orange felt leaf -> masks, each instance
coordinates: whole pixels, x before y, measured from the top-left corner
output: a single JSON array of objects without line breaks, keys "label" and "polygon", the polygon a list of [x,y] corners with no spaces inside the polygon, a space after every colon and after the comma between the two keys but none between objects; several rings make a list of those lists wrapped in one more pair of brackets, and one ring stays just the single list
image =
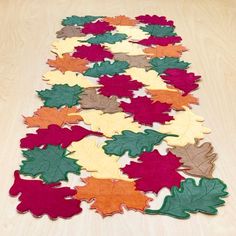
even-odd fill
[{"label": "orange felt leaf", "polygon": [[183,96],[179,90],[172,91],[168,90],[148,90],[148,92],[151,96],[152,101],[156,102],[157,101],[164,103],[166,103],[171,104],[171,108],[177,110],[181,110],[185,109],[182,107],[186,106],[189,106],[189,104],[198,104],[198,99],[192,95],[190,94]]},{"label": "orange felt leaf", "polygon": [[55,60],[48,59],[47,65],[48,63],[48,65],[57,69],[64,73],[66,71],[78,72],[82,73],[86,71],[89,68],[87,67],[88,61],[85,59],[71,57],[69,54],[64,54],[63,57],[59,57],[57,56]]},{"label": "orange felt leaf", "polygon": [[79,200],[83,200],[89,202],[94,201],[90,208],[94,209],[103,216],[107,216],[112,215],[116,213],[123,213],[122,205],[126,207],[126,209],[139,211],[143,212],[146,207],[148,207],[148,202],[152,199],[144,195],[141,191],[137,191],[135,188],[135,183],[129,181],[109,179],[97,179],[93,177],[87,178],[82,181],[87,185],[81,186],[76,187],[77,193],[74,197]]},{"label": "orange felt leaf", "polygon": [[[78,114],[74,114],[78,112],[78,109],[75,107],[67,108],[69,107],[64,107],[60,109],[48,107],[41,107],[36,111],[32,117],[24,117],[24,121],[28,126],[29,127],[35,127],[46,128],[51,124],[56,124],[60,126],[61,126],[67,123],[72,124],[77,122],[83,120],[81,116]],[[71,116],[70,113],[74,113]]]},{"label": "orange felt leaf", "polygon": [[158,45],[154,47],[149,47],[142,50],[147,54],[148,54],[152,57],[173,57],[177,58],[181,56],[183,54],[181,53],[188,50],[183,46],[181,45],[175,45],[169,44],[166,46],[160,46]]},{"label": "orange felt leaf", "polygon": [[107,17],[103,19],[105,21],[113,25],[131,26],[135,26],[136,25],[138,21],[134,19],[132,19],[126,16],[122,15],[118,16],[112,17]]}]

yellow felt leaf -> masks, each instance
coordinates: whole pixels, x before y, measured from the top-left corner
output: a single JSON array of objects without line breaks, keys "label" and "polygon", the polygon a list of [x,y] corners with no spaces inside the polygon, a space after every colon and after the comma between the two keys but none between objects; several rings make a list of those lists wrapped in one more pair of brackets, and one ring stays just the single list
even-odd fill
[{"label": "yellow felt leaf", "polygon": [[130,179],[120,171],[120,165],[118,161],[119,157],[106,155],[102,147],[102,146],[97,143],[95,138],[87,137],[78,142],[73,142],[67,149],[71,154],[67,155],[71,158],[78,160],[77,163],[87,170],[89,172],[91,172],[91,175],[96,178],[107,179],[118,179],[132,181],[131,179]]},{"label": "yellow felt leaf", "polygon": [[78,85],[84,88],[95,87],[99,87],[99,85],[88,80],[86,77],[79,73],[68,71],[67,71],[64,73],[63,73],[58,70],[53,70],[55,71],[50,71],[44,74],[43,76],[43,80],[47,81],[47,83],[51,85],[60,84],[67,84],[70,86]]},{"label": "yellow felt leaf", "polygon": [[194,114],[189,108],[185,107],[185,111],[183,111],[177,112],[173,120],[162,125],[159,130],[161,133],[174,134],[178,135],[178,137],[166,137],[165,140],[170,146],[184,146],[188,144],[193,144],[195,143],[195,139],[203,139],[205,134],[209,133],[212,131],[208,128],[203,126],[202,123],[204,120],[204,118],[200,116]]},{"label": "yellow felt leaf", "polygon": [[80,115],[83,119],[86,124],[91,125],[91,130],[95,131],[99,131],[103,133],[106,137],[111,137],[112,135],[119,134],[124,130],[130,130],[135,132],[139,132],[141,130],[140,125],[136,122],[133,121],[133,118],[127,117],[126,118],[126,114],[122,112],[118,112],[113,114],[104,113],[100,110],[90,109],[88,110],[81,110]]},{"label": "yellow felt leaf", "polygon": [[135,40],[135,41],[144,39],[149,37],[149,35],[143,31],[138,27],[126,26],[116,26],[116,31],[119,33],[123,33],[127,35],[130,41],[131,40]]}]

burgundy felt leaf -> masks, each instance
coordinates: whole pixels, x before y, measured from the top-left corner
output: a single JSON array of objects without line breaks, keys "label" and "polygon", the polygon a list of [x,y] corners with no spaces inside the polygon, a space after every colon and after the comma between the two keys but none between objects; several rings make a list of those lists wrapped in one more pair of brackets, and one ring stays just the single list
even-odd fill
[{"label": "burgundy felt leaf", "polygon": [[200,86],[196,83],[200,78],[202,76],[197,76],[193,73],[189,73],[185,70],[179,69],[168,69],[166,70],[165,71],[165,75],[161,75],[161,78],[167,83],[173,86],[178,89],[182,90],[185,93],[182,95],[186,95],[190,92],[198,88]]},{"label": "burgundy felt leaf", "polygon": [[89,61],[93,62],[104,61],[105,57],[106,58],[112,59],[113,58],[113,54],[109,51],[105,49],[105,46],[97,45],[98,44],[95,44],[87,46],[85,45],[84,45],[76,47],[75,46],[76,52],[73,53],[73,57],[84,59],[86,59]]},{"label": "burgundy felt leaf", "polygon": [[109,97],[110,96],[114,95],[118,97],[133,97],[133,90],[137,90],[143,87],[144,86],[142,83],[135,80],[132,80],[131,76],[125,75],[115,75],[111,77],[110,77],[106,75],[99,78],[99,84],[103,85],[98,91],[100,92],[99,93]]},{"label": "burgundy felt leaf", "polygon": [[149,38],[140,40],[140,41],[135,42],[135,43],[145,46],[150,46],[154,45],[167,46],[169,44],[173,44],[178,43],[182,41],[182,38],[178,36],[159,37],[151,36]]},{"label": "burgundy felt leaf", "polygon": [[39,217],[45,214],[54,219],[58,217],[64,218],[68,218],[81,212],[80,201],[73,198],[76,193],[76,190],[71,189],[68,187],[64,187],[58,188],[60,185],[60,183],[46,184],[39,180],[28,180],[20,178],[19,171],[15,171],[14,175],[15,179],[14,183],[9,192],[13,196],[17,196],[20,194],[19,198],[20,202],[16,209],[21,213],[24,213],[30,211],[34,216]]},{"label": "burgundy felt leaf", "polygon": [[181,164],[178,158],[173,154],[169,152],[163,156],[156,150],[150,152],[143,152],[138,159],[139,162],[132,162],[128,165],[122,168],[123,173],[127,174],[131,178],[136,178],[136,189],[146,192],[151,191],[157,193],[164,187],[171,188],[175,186],[179,187],[181,180],[185,179],[177,171]]},{"label": "burgundy felt leaf", "polygon": [[83,28],[82,29],[82,33],[87,34],[92,34],[96,35],[99,34],[103,34],[107,32],[111,31],[115,29],[115,27],[110,25],[108,22],[102,21],[95,21],[97,22],[93,22],[84,24]]},{"label": "burgundy felt leaf", "polygon": [[142,16],[137,16],[136,19],[137,20],[142,23],[147,24],[157,25],[170,26],[174,26],[174,22],[172,20],[168,21],[165,16],[161,16],[153,15],[154,16],[146,15],[140,15]]},{"label": "burgundy felt leaf", "polygon": [[136,98],[131,98],[131,103],[121,102],[120,108],[121,107],[122,108],[124,112],[130,113],[134,116],[134,120],[144,125],[152,125],[154,121],[155,122],[158,122],[162,124],[173,119],[174,118],[167,113],[170,112],[170,105],[166,103],[156,102],[154,102],[147,97],[138,97]]},{"label": "burgundy felt leaf", "polygon": [[91,131],[79,126],[72,126],[71,129],[65,128],[61,128],[60,126],[56,125],[52,124],[54,125],[49,125],[48,128],[44,129],[37,129],[36,134],[27,134],[26,137],[21,139],[20,142],[20,146],[21,148],[25,148],[32,149],[36,147],[45,146],[49,144],[52,145],[62,145],[62,148],[65,148],[69,146],[72,142],[77,141],[78,141],[89,135],[95,135],[100,136],[103,134],[99,132],[95,132]]}]

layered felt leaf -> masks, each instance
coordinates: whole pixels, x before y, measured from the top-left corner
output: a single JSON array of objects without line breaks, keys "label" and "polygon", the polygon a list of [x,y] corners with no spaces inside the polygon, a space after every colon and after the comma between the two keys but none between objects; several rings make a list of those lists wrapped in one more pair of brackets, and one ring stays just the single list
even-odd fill
[{"label": "layered felt leaf", "polygon": [[96,139],[88,138],[86,138],[78,142],[73,142],[68,148],[68,149],[71,153],[68,157],[75,159],[79,165],[80,165],[89,172],[93,177],[101,179],[121,179],[125,180],[130,181],[127,176],[123,174],[120,170],[120,164],[118,161],[118,157],[114,156],[109,156],[105,154],[101,146],[101,144],[97,143]]},{"label": "layered felt leaf", "polygon": [[146,196],[140,191],[135,190],[135,186],[134,182],[130,182],[122,180],[106,179],[97,179],[92,177],[88,177],[90,178],[83,179],[85,186],[80,186],[76,187],[77,192],[75,198],[82,201],[93,202],[90,208],[96,210],[100,214],[105,217],[106,216],[112,215],[116,213],[122,213],[123,211],[122,207],[124,207],[128,210],[132,210],[139,211],[143,212],[146,207],[148,207],[148,202],[153,199]]},{"label": "layered felt leaf", "polygon": [[182,41],[182,38],[178,36],[174,36],[160,37],[150,36],[149,38],[140,40],[135,42],[136,43],[137,43],[144,46],[150,46],[154,45],[167,46],[169,44],[173,44],[178,43]]},{"label": "layered felt leaf", "polygon": [[143,87],[143,84],[137,81],[131,79],[131,77],[127,75],[115,75],[111,77],[105,75],[99,78],[99,84],[103,86],[98,89],[98,90],[101,94],[109,97],[110,96],[116,96],[121,98],[124,97],[129,97],[129,98],[133,97],[133,91],[137,90]]},{"label": "layered felt leaf", "polygon": [[95,34],[93,35],[103,34],[107,32],[111,31],[115,29],[115,27],[110,25],[109,23],[104,21],[101,21],[97,20],[99,21],[89,23],[85,23],[83,26],[82,31],[82,33],[87,34]]},{"label": "layered felt leaf", "polygon": [[87,42],[91,44],[102,44],[104,43],[113,44],[117,42],[121,42],[123,40],[127,39],[127,35],[125,34],[117,33],[113,34],[110,32],[102,34],[100,34],[95,36],[88,39]]},{"label": "layered felt leaf", "polygon": [[154,130],[148,129],[144,129],[144,133],[140,132],[136,133],[129,130],[126,130],[122,131],[121,135],[116,135],[112,136],[112,140],[108,140],[104,142],[106,143],[103,147],[105,153],[110,155],[113,154],[117,156],[121,156],[123,155],[127,152],[130,157],[136,157],[140,154],[145,151],[147,152],[151,152],[154,146],[160,144],[163,139],[164,138],[168,136],[167,134],[160,133]]},{"label": "layered felt leaf", "polygon": [[198,146],[198,145],[197,141],[195,144],[189,144],[183,147],[175,147],[171,149],[170,150],[170,151],[181,159],[180,161],[182,162],[184,167],[186,167],[187,168],[183,171],[187,174],[198,177],[203,177],[212,178],[212,174],[214,169],[214,162],[216,159],[217,154],[213,152],[213,147],[210,142],[206,142]]},{"label": "layered felt leaf", "polygon": [[125,112],[129,113],[133,115],[135,121],[139,122],[141,124],[147,125],[151,125],[155,122],[158,122],[162,124],[173,119],[173,117],[168,114],[170,111],[170,105],[165,103],[155,102],[151,101],[148,97],[137,97],[135,98],[131,98],[131,103],[121,102],[121,105],[120,105],[124,112]]},{"label": "layered felt leaf", "polygon": [[171,190],[171,195],[166,197],[162,206],[159,210],[153,210],[149,209],[145,210],[145,213],[150,214],[163,214],[182,219],[186,219],[190,217],[190,213],[195,213],[200,212],[208,214],[213,215],[217,214],[217,210],[216,208],[224,204],[225,201],[220,198],[227,196],[226,187],[227,187],[221,180],[217,179],[208,179],[204,178],[200,179],[199,185],[196,184],[194,179],[189,178],[182,182],[180,188],[173,187]]},{"label": "layered felt leaf", "polygon": [[203,139],[205,134],[210,133],[210,129],[203,126],[202,122],[204,121],[203,117],[195,115],[191,110],[186,107],[185,106],[185,111],[179,111],[175,116],[173,121],[167,122],[163,125],[160,127],[159,131],[163,133],[171,134],[175,134],[179,136],[177,137],[166,137],[165,140],[170,146],[182,146],[182,147],[188,144],[193,144],[195,143],[195,139]]},{"label": "layered felt leaf", "polygon": [[68,187],[63,187],[59,188],[60,183],[46,184],[39,180],[31,180],[21,179],[18,171],[15,171],[15,179],[14,183],[9,192],[11,196],[17,196],[20,194],[19,198],[20,202],[17,207],[17,209],[20,213],[24,213],[30,211],[34,216],[39,217],[45,214],[49,216],[50,218],[55,219],[59,217],[64,218],[69,218],[81,212],[80,201],[72,197],[76,194],[76,190],[72,189]]},{"label": "layered felt leaf", "polygon": [[55,124],[59,126],[63,126],[65,124],[73,124],[78,122],[82,120],[82,117],[79,115],[78,110],[76,107],[64,107],[59,109],[52,107],[40,107],[34,114],[32,117],[24,117],[24,121],[27,126],[30,127],[34,127],[47,128],[50,124]]},{"label": "layered felt leaf", "polygon": [[145,32],[149,33],[152,36],[159,37],[174,36],[177,34],[174,32],[175,28],[173,27],[167,26],[163,26],[151,24],[150,25],[142,26],[139,28]]},{"label": "layered felt leaf", "polygon": [[86,35],[81,32],[81,27],[75,26],[71,26],[67,25],[69,26],[65,26],[60,30],[56,32],[57,36],[57,38],[65,38],[78,37],[82,37]]},{"label": "layered felt leaf", "polygon": [[79,126],[74,126],[70,127],[70,129],[66,128],[62,128],[56,125],[52,124],[53,125],[49,125],[47,129],[37,129],[36,134],[28,133],[25,138],[21,139],[20,144],[21,148],[25,148],[32,149],[36,147],[38,147],[50,145],[61,145],[63,149],[64,148],[65,148],[75,141],[78,141],[89,135],[96,135],[101,136],[102,134],[98,132],[95,132],[91,131]]},{"label": "layered felt leaf", "polygon": [[44,99],[44,106],[49,107],[54,107],[59,108],[65,105],[66,106],[71,107],[78,104],[80,99],[79,97],[83,90],[80,86],[76,85],[71,87],[67,85],[62,85],[58,84],[60,85],[54,85],[53,84],[52,89],[49,89],[38,91],[37,92],[39,96],[43,101]]},{"label": "layered felt leaf", "polygon": [[66,149],[64,149],[60,146],[56,146],[48,145],[45,149],[35,148],[32,150],[27,150],[23,151],[23,155],[27,160],[22,161],[22,165],[20,167],[20,173],[27,176],[37,177],[38,175],[45,183],[55,183],[64,180],[68,180],[67,174],[69,173],[80,174],[81,166],[77,165],[75,160],[68,158],[68,153],[66,153]]},{"label": "layered felt leaf", "polygon": [[96,63],[92,66],[94,67],[88,69],[84,74],[84,75],[92,77],[99,77],[103,75],[111,75],[111,76],[116,74],[123,73],[124,73],[125,69],[127,69],[129,66],[128,62],[124,61],[115,61],[112,63],[109,61],[104,61],[106,62]]},{"label": "layered felt leaf", "polygon": [[141,15],[136,17],[136,21],[137,20],[142,23],[146,24],[157,25],[170,26],[174,26],[173,23],[175,23],[171,20],[168,21],[165,16],[149,15],[145,14],[147,15]]},{"label": "layered felt leaf", "polygon": [[75,25],[82,26],[87,23],[97,20],[98,18],[102,18],[102,16],[92,16],[88,15],[80,17],[78,16],[73,15],[70,17],[66,17],[66,18],[62,20],[62,25],[66,26],[69,25]]},{"label": "layered felt leaf", "polygon": [[147,36],[149,36],[147,32],[145,32],[138,27],[126,26],[116,26],[116,32],[126,34],[130,40],[139,40],[144,39],[149,37]]},{"label": "layered felt leaf", "polygon": [[107,17],[103,18],[103,20],[111,24],[112,25],[117,25],[130,26],[134,26],[136,25],[138,21],[129,17],[128,17],[124,15],[118,15],[120,16],[111,17]]},{"label": "layered felt leaf", "polygon": [[177,172],[181,164],[178,158],[173,154],[169,152],[165,156],[160,155],[158,151],[155,150],[151,152],[143,152],[138,159],[138,162],[132,162],[128,165],[122,168],[123,173],[127,174],[131,178],[135,178],[136,185],[136,189],[146,192],[151,191],[157,194],[161,189],[165,187],[170,189],[174,186],[180,187],[180,181],[185,178]]}]

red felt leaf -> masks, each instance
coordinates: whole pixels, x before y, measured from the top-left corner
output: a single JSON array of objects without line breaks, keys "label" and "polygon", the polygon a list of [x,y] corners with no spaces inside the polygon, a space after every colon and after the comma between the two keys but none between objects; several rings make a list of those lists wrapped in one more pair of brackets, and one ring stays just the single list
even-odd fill
[{"label": "red felt leaf", "polygon": [[142,16],[137,16],[136,19],[137,20],[142,23],[147,24],[159,25],[168,26],[174,26],[174,22],[171,20],[168,21],[165,16],[161,16],[153,15],[154,16],[146,15],[140,15]]},{"label": "red felt leaf", "polygon": [[115,27],[110,25],[109,23],[104,21],[105,22],[101,21],[95,21],[97,22],[93,22],[84,24],[83,28],[82,29],[82,33],[87,34],[92,34],[96,35],[99,34],[103,34],[109,31],[111,31],[115,29]]},{"label": "red felt leaf", "polygon": [[47,214],[50,218],[54,219],[58,217],[64,218],[68,218],[81,212],[82,210],[80,207],[80,201],[73,198],[76,193],[76,190],[71,189],[68,187],[64,187],[58,188],[60,185],[60,183],[46,184],[39,180],[28,180],[20,178],[19,171],[15,171],[14,175],[15,179],[14,183],[9,192],[13,196],[18,196],[20,193],[19,200],[22,202],[17,206],[17,210],[22,213],[29,211],[35,216],[39,217],[45,214]]},{"label": "red felt leaf", "polygon": [[113,58],[113,54],[107,50],[103,49],[105,48],[104,46],[93,44],[95,45],[90,45],[88,46],[84,45],[76,47],[75,46],[76,52],[73,53],[73,57],[79,58],[86,59],[92,62],[102,61],[106,58],[112,59]]},{"label": "red felt leaf", "polygon": [[27,134],[26,137],[21,139],[20,142],[21,142],[20,147],[23,148],[33,149],[33,148],[42,146],[43,145],[62,145],[62,148],[65,148],[69,146],[72,142],[77,141],[78,141],[89,135],[96,135],[100,136],[103,134],[99,132],[95,132],[91,131],[79,126],[72,126],[71,129],[65,128],[61,128],[60,126],[56,125],[52,124],[54,125],[49,125],[48,128],[44,129],[37,129],[36,134]]},{"label": "red felt leaf", "polygon": [[106,75],[101,77],[100,78],[98,82],[104,87],[99,88],[99,92],[105,96],[109,96],[107,97],[114,95],[120,97],[133,97],[133,90],[137,90],[143,87],[143,85],[142,83],[135,80],[132,80],[131,76],[125,75],[115,75],[111,77],[110,77]]},{"label": "red felt leaf", "polygon": [[193,73],[187,73],[187,71],[186,70],[178,69],[169,69],[165,70],[165,75],[161,75],[161,78],[167,83],[173,86],[178,89],[182,90],[185,93],[182,95],[186,95],[190,92],[198,88],[200,86],[196,83],[200,78],[202,76],[197,76]]},{"label": "red felt leaf", "polygon": [[150,152],[143,152],[138,159],[139,162],[132,162],[121,170],[130,177],[129,178],[136,178],[136,189],[146,192],[151,191],[157,193],[164,187],[171,188],[175,186],[179,187],[181,180],[185,179],[177,171],[181,164],[178,157],[170,152],[163,156],[156,150]]},{"label": "red felt leaf", "polygon": [[141,124],[148,125],[152,125],[154,121],[155,122],[158,122],[162,124],[173,119],[174,118],[167,113],[170,112],[170,104],[158,102],[154,102],[150,99],[147,97],[138,97],[136,98],[131,98],[131,103],[121,102],[120,106],[125,112],[133,114],[134,118],[134,120],[140,123]]},{"label": "red felt leaf", "polygon": [[139,41],[135,42],[135,43],[145,46],[150,46],[154,45],[167,46],[169,44],[173,44],[178,43],[182,41],[182,38],[178,36],[159,37],[151,36],[146,39],[143,39]]}]

